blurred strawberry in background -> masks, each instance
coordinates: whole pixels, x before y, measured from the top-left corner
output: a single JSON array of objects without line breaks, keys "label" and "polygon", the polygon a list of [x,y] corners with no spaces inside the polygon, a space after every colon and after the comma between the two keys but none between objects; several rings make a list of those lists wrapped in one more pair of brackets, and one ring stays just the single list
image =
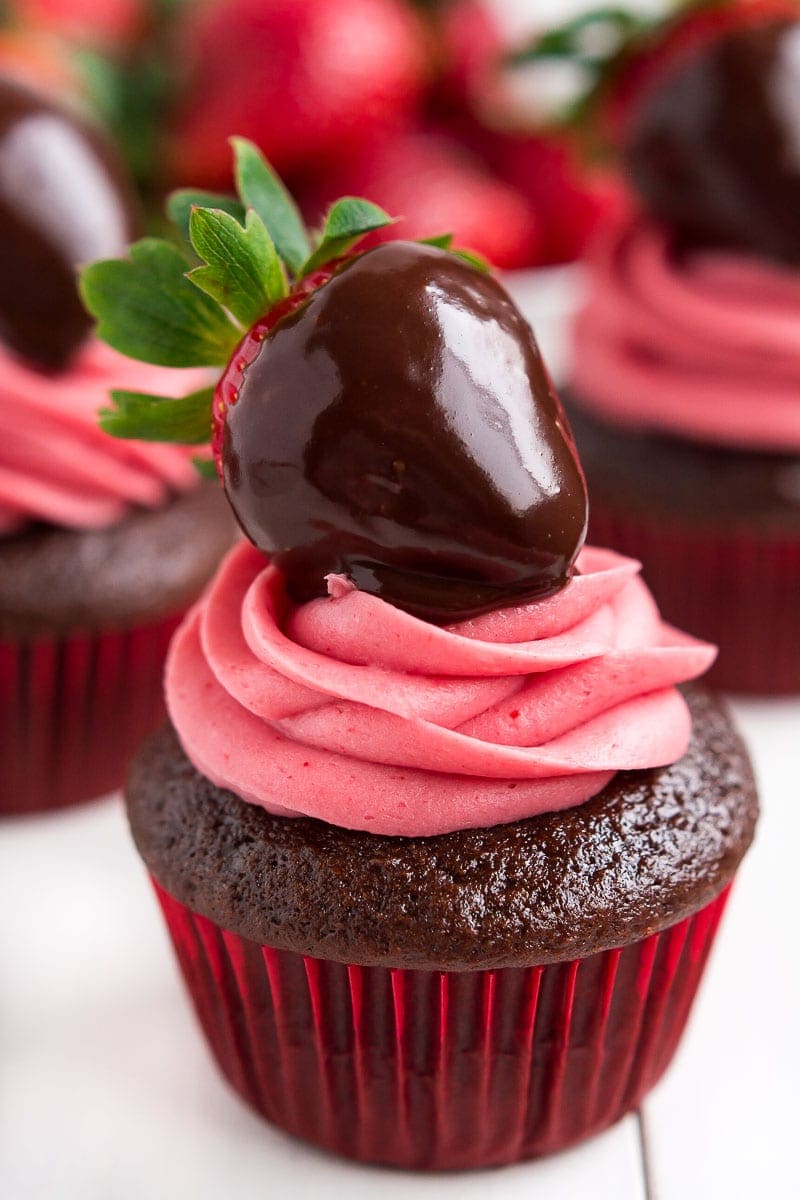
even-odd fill
[{"label": "blurred strawberry in background", "polygon": [[319,219],[326,201],[345,193],[365,195],[402,219],[378,237],[424,237],[451,232],[457,243],[474,249],[498,267],[507,269],[569,262],[581,255],[599,223],[616,214],[626,202],[624,190],[609,169],[585,168],[568,134],[509,132],[503,124],[518,127],[526,118],[517,111],[503,112],[500,80],[506,71],[506,45],[492,11],[479,0],[417,0],[429,28],[435,73],[413,129],[374,140],[356,157],[341,156],[336,167],[307,189],[307,215]]},{"label": "blurred strawberry in background", "polygon": [[436,53],[437,79],[436,90],[440,98],[458,107],[475,102],[495,71],[505,49],[504,38],[494,15],[481,0],[431,0],[422,6],[427,12]]},{"label": "blurred strawberry in background", "polygon": [[[326,202],[342,194],[361,194],[402,218],[381,237],[426,237],[446,233],[504,269],[566,263],[582,254],[596,227],[625,205],[624,191],[611,170],[582,162],[575,130],[560,122],[560,114],[510,101],[521,71],[509,61],[509,49],[492,7],[483,0],[8,0],[1,4],[0,68],[48,90],[80,98],[110,127],[157,219],[166,187],[184,185],[224,190],[231,185],[228,138],[235,133],[253,140],[302,197],[309,217],[320,218]],[[533,39],[533,59],[582,50],[575,22]],[[620,9],[606,10],[623,30],[639,26]],[[737,0],[748,5],[786,4],[790,0]]]},{"label": "blurred strawberry in background", "polygon": [[532,206],[540,223],[542,243],[541,261],[550,264],[567,263],[582,256],[598,227],[607,221],[620,217],[630,205],[629,195],[619,175],[609,167],[589,166],[582,162],[576,147],[565,134],[552,133],[547,136],[496,133],[488,142],[487,157],[500,177],[516,188]]},{"label": "blurred strawberry in background", "polygon": [[494,176],[462,146],[447,137],[431,132],[412,132],[381,141],[352,162],[325,178],[324,187],[304,205],[311,219],[319,219],[330,201],[340,194],[364,195],[401,219],[370,237],[373,243],[394,238],[424,238],[450,232],[458,245],[471,248],[500,268],[518,268],[539,260],[541,241],[538,219],[528,200],[515,189]]},{"label": "blurred strawberry in background", "polygon": [[221,0],[179,9],[175,40],[177,60],[189,64],[188,82],[172,121],[168,160],[171,176],[183,183],[220,187],[229,181],[230,154],[226,139],[234,132],[255,141],[281,175],[319,169],[355,153],[393,129],[406,125],[420,103],[429,72],[429,46],[419,17],[401,0]]}]

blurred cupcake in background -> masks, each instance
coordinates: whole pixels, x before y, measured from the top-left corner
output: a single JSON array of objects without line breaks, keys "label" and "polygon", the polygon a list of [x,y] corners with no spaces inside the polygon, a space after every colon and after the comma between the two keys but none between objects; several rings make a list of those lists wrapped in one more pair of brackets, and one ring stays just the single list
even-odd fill
[{"label": "blurred cupcake in background", "polygon": [[[196,597],[232,538],[232,524],[212,485],[203,484],[186,446],[127,444],[99,430],[96,416],[114,389],[175,397],[205,384],[204,351],[198,348],[195,372],[134,364],[93,338],[75,283],[78,264],[124,251],[139,227],[138,205],[114,152],[95,129],[50,100],[9,79],[0,79],[0,232],[4,268],[0,282],[0,813],[23,813],[59,807],[103,794],[120,784],[131,748],[161,717],[161,671],[169,635],[189,603]],[[199,431],[176,427],[176,440],[197,441]]]},{"label": "blurred cupcake in background", "polygon": [[628,63],[607,103],[621,141],[626,171],[639,197],[638,213],[610,228],[591,254],[588,301],[575,326],[568,406],[592,495],[591,536],[641,560],[665,617],[720,645],[712,681],[731,690],[767,694],[800,693],[800,27],[796,4],[753,1],[701,7],[654,30],[638,53],[628,51]]}]

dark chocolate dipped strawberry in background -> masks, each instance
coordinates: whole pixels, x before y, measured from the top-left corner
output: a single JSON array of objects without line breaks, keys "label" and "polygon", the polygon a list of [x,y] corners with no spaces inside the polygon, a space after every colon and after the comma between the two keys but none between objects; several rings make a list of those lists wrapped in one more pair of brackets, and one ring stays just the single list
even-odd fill
[{"label": "dark chocolate dipped strawberry in background", "polygon": [[757,693],[800,693],[800,378],[800,23],[795,5],[742,0],[738,3],[692,6],[665,25],[662,41],[651,31],[638,72],[636,54],[629,50],[627,107],[620,128],[622,160],[638,195],[638,210],[599,239],[591,256],[588,300],[576,324],[568,406],[593,500],[591,536],[640,559],[667,618],[719,644],[720,656],[711,678],[721,687]]},{"label": "dark chocolate dipped strawberry in background", "polygon": [[[205,371],[185,373],[130,362],[98,342],[79,297],[76,270],[89,259],[123,252],[138,228],[138,205],[113,147],[89,123],[54,102],[0,76],[0,584],[0,813],[21,813],[62,806],[103,794],[119,784],[134,744],[163,714],[160,679],[167,639],[187,604],[195,598],[232,539],[232,524],[214,489],[202,485],[186,445],[127,445],[99,430],[96,417],[110,390],[123,389],[174,396],[181,388],[204,386]],[[202,530],[203,537],[188,541],[186,526]]]},{"label": "dark chocolate dipped strawberry in background", "polygon": [[663,80],[641,99],[632,114],[625,145],[625,166],[647,212],[669,227],[681,249],[725,247],[800,267],[800,19],[783,18],[726,32],[704,50],[676,63]]},{"label": "dark chocolate dipped strawberry in background", "polygon": [[117,155],[97,131],[46,98],[0,76],[0,254],[4,266],[0,275],[0,340],[25,361],[45,371],[64,370],[88,335],[91,322],[78,297],[75,278],[78,265],[121,252],[137,234],[140,217],[134,195]]}]

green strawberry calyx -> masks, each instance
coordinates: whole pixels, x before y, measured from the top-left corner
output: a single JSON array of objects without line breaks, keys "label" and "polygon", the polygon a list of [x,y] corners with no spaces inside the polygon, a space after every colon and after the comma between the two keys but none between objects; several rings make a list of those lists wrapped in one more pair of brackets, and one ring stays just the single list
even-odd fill
[{"label": "green strawberry calyx", "polygon": [[[332,204],[319,231],[310,234],[292,197],[255,145],[245,139],[233,138],[236,196],[226,196],[194,190],[180,190],[168,197],[167,212],[175,233],[173,240],[147,237],[131,245],[127,258],[98,261],[84,268],[78,281],[83,302],[97,323],[96,334],[117,351],[133,359],[168,367],[208,367],[223,370],[252,326],[299,289],[308,292],[309,277],[319,274],[321,279],[368,234],[394,222],[384,210],[364,198],[345,197]],[[100,411],[100,425],[106,432],[122,438],[204,445],[211,440],[214,385],[176,399],[126,391],[111,392],[111,406]],[[488,269],[483,261],[469,252],[453,249],[451,235],[425,240],[464,258],[479,269]]]}]

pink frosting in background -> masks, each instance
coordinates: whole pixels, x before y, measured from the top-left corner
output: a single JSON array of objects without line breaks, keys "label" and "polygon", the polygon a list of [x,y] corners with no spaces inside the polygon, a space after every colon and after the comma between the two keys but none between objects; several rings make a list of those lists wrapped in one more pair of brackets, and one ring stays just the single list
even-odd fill
[{"label": "pink frosting in background", "polygon": [[582,406],[609,421],[722,445],[788,453],[800,451],[800,273],[739,254],[706,251],[677,259],[671,254],[667,231],[641,218],[614,230],[597,247],[591,266],[589,300],[575,327],[572,383]]},{"label": "pink frosting in background", "polygon": [[691,717],[676,684],[701,675],[715,658],[714,649],[664,625],[634,562],[607,551],[585,548],[578,561],[579,573],[560,593],[543,601],[497,611],[447,629],[429,625],[335,577],[329,580],[330,596],[293,609],[285,599],[281,574],[246,542],[232,549],[206,594],[173,640],[166,676],[167,706],[185,751],[199,771],[216,784],[277,815],[308,815],[339,826],[392,835],[427,836],[469,827],[489,826],[580,804],[599,792],[617,770],[656,767],[678,760],[688,745]]},{"label": "pink frosting in background", "polygon": [[104,433],[97,424],[98,410],[109,404],[109,392],[112,388],[178,396],[203,385],[206,372],[158,368],[123,357],[94,338],[88,342],[69,371],[52,377],[32,370],[0,346],[0,535],[12,532],[32,521],[43,521],[65,527],[88,529],[108,526],[120,520],[132,506],[159,507],[172,493],[190,490],[198,480],[190,448],[120,440]]}]

